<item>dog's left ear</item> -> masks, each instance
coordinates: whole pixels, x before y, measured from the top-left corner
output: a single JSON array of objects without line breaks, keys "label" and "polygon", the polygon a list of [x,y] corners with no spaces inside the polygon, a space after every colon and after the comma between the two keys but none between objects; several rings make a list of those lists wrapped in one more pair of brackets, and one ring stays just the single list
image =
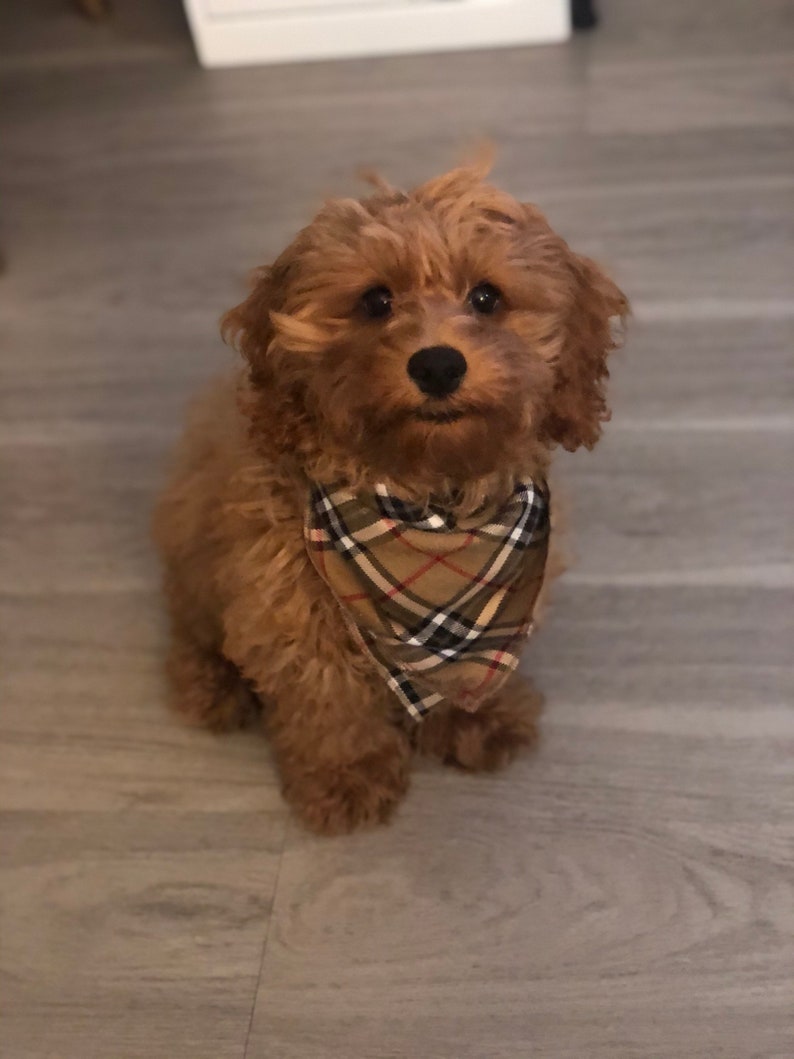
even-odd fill
[{"label": "dog's left ear", "polygon": [[629,311],[628,299],[609,277],[591,259],[570,253],[567,264],[570,271],[572,296],[564,325],[564,338],[556,368],[557,374],[548,414],[544,426],[547,439],[571,451],[583,446],[591,450],[601,435],[601,424],[610,418],[605,395],[605,384],[608,377],[607,357],[620,343],[620,329]]}]

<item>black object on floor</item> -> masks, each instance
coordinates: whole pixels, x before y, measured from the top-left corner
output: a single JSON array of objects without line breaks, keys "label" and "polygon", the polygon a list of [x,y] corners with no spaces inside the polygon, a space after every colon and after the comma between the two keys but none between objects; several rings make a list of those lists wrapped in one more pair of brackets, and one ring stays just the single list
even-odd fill
[{"label": "black object on floor", "polygon": [[599,17],[596,9],[593,0],[571,0],[572,4],[572,24],[575,29],[593,29],[598,23]]}]

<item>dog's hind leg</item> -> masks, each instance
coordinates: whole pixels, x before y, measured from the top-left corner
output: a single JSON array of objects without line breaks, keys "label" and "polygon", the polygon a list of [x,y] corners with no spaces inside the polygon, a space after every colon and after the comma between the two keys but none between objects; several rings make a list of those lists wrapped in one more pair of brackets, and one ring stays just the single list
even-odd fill
[{"label": "dog's hind leg", "polygon": [[250,725],[258,718],[261,711],[261,702],[236,666],[219,652],[205,647],[188,633],[176,628],[172,633],[167,660],[166,669],[171,691],[171,699],[174,709],[192,723],[217,731],[226,731]]}]

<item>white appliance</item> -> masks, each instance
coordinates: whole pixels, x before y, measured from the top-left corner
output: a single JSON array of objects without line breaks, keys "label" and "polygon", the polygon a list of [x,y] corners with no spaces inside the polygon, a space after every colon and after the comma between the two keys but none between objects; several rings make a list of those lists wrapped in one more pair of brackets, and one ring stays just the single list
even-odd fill
[{"label": "white appliance", "polygon": [[570,0],[183,0],[200,61],[207,67],[333,58],[441,51],[563,41],[570,35]]}]

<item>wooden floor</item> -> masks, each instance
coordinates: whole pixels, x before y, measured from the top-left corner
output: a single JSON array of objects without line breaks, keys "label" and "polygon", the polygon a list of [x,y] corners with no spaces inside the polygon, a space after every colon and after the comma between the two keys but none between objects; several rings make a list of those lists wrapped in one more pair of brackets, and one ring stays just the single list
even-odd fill
[{"label": "wooden floor", "polygon": [[[0,817],[0,1054],[7,1059],[775,1059],[794,1055],[794,683],[792,679],[794,140],[794,21],[788,1],[602,0],[606,24],[591,38],[544,49],[206,73],[196,68],[175,0],[117,3],[114,22],[97,28],[74,17],[66,0],[30,0],[0,13],[0,139],[2,387]],[[541,750],[497,778],[471,778],[424,764],[393,827],[343,840],[315,840],[293,824],[281,803],[266,744],[254,735],[218,739],[183,727],[165,711],[161,666],[164,630],[146,515],[187,394],[231,357],[216,338],[216,317],[238,297],[247,267],[270,258],[325,193],[353,191],[356,164],[380,165],[395,181],[420,180],[456,159],[462,146],[485,133],[501,146],[497,178],[518,195],[537,200],[575,245],[610,264],[636,304],[631,340],[615,372],[615,418],[598,452],[565,459],[581,557],[562,587],[552,619],[533,642],[528,662],[549,696]]]}]

